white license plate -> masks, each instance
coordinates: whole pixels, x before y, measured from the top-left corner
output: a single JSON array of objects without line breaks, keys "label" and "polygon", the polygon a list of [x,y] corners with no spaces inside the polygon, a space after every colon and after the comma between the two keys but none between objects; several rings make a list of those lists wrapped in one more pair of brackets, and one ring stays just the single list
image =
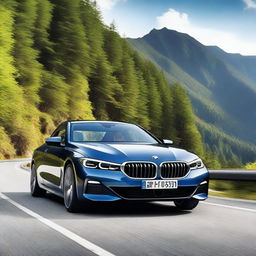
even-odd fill
[{"label": "white license plate", "polygon": [[143,180],[142,183],[142,189],[177,189],[178,187],[178,180]]}]

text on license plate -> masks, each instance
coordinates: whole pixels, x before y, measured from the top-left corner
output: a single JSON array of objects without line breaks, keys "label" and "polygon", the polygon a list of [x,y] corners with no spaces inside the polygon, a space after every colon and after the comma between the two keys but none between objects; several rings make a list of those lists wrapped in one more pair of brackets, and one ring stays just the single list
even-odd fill
[{"label": "text on license plate", "polygon": [[143,181],[142,182],[142,188],[145,189],[174,189],[178,188],[178,180],[145,180]]}]

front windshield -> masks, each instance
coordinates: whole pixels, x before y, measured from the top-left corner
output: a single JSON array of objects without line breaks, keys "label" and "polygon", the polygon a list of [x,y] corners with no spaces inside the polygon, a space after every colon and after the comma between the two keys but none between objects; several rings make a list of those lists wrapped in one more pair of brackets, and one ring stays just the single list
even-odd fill
[{"label": "front windshield", "polygon": [[142,129],[137,126],[132,124],[122,123],[100,122],[82,122],[80,123],[71,123],[71,141],[76,142],[128,142],[143,143],[147,143],[154,144],[159,142]]}]

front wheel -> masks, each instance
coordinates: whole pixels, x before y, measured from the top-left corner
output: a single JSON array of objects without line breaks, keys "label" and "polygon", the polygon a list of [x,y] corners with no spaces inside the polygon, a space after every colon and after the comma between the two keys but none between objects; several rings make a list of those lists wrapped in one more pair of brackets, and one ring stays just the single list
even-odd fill
[{"label": "front wheel", "polygon": [[199,201],[200,200],[193,198],[189,198],[191,199],[186,199],[174,200],[174,203],[177,208],[183,210],[191,210],[193,209],[198,205]]},{"label": "front wheel", "polygon": [[76,184],[75,180],[73,167],[70,165],[68,165],[65,170],[64,181],[64,203],[67,210],[67,211],[72,212],[77,212],[79,208],[79,201],[77,197],[76,188]]},{"label": "front wheel", "polygon": [[38,183],[37,176],[36,168],[35,164],[32,164],[31,168],[30,185],[31,195],[34,197],[41,197],[45,195],[46,194],[46,190],[45,190],[41,188],[40,187]]}]

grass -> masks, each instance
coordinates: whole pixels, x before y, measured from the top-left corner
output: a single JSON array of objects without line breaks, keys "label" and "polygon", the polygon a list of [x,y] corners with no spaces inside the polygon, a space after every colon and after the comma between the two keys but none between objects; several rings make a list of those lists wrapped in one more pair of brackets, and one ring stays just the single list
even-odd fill
[{"label": "grass", "polygon": [[27,163],[22,164],[23,168],[28,169],[30,169],[31,165],[31,163],[29,162],[25,162]]},{"label": "grass", "polygon": [[209,194],[211,195],[225,197],[234,198],[245,199],[256,200],[256,182],[254,181],[227,181],[211,180],[209,185]]}]

